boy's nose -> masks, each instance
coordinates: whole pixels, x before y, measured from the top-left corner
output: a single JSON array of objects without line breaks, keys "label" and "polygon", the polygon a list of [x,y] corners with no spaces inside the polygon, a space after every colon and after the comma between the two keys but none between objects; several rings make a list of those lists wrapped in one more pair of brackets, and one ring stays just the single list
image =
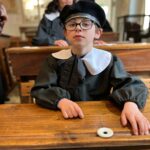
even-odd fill
[{"label": "boy's nose", "polygon": [[80,25],[81,24],[77,24],[75,30],[82,30],[82,29]]}]

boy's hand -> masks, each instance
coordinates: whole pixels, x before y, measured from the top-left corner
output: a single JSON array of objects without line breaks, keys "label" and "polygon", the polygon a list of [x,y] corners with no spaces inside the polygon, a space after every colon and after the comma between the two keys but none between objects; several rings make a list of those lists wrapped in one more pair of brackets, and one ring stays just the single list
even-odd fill
[{"label": "boy's hand", "polygon": [[65,119],[66,118],[67,119],[68,118],[72,118],[77,117],[84,118],[84,115],[81,109],[78,105],[78,104],[68,99],[64,98],[65,99],[62,99],[59,101],[57,106],[61,111]]},{"label": "boy's hand", "polygon": [[150,128],[150,124],[147,118],[142,114],[137,105],[133,102],[126,102],[124,105],[123,112],[122,110],[121,117],[121,122],[124,127],[125,125],[126,127],[128,120],[131,125],[133,132],[134,135],[145,135],[149,134]]},{"label": "boy's hand", "polygon": [[64,46],[68,46],[68,43],[64,40],[56,40],[54,43],[54,45],[66,47]]}]

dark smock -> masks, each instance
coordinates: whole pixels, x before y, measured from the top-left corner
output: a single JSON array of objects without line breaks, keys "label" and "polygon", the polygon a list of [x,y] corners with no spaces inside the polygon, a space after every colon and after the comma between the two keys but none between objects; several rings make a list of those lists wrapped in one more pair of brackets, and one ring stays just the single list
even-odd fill
[{"label": "dark smock", "polygon": [[147,98],[147,89],[142,81],[136,77],[126,72],[122,63],[119,58],[113,55],[109,64],[102,72],[96,75],[91,75],[87,69],[83,61],[79,58],[74,55],[68,59],[63,60],[55,58],[52,55],[47,58],[38,76],[35,84],[31,92],[32,96],[36,98],[36,103],[44,107],[53,109],[57,109],[57,104],[62,98],[66,98],[75,101],[84,101],[105,100],[109,100],[114,101],[121,109],[126,101],[131,101],[137,104],[139,108],[143,108]]}]

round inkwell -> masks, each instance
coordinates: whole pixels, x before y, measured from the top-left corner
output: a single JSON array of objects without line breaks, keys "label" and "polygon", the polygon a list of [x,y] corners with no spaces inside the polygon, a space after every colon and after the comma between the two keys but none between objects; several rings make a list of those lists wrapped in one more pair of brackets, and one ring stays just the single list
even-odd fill
[{"label": "round inkwell", "polygon": [[112,129],[110,128],[102,127],[104,128],[99,128],[97,131],[97,135],[101,137],[106,138],[112,137],[114,133]]}]

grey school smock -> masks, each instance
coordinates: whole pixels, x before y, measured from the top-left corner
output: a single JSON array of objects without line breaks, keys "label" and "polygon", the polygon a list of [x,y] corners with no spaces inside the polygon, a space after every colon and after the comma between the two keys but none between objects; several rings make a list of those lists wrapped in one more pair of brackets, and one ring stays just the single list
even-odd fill
[{"label": "grey school smock", "polygon": [[126,72],[122,63],[119,58],[106,51],[94,48],[84,56],[80,58],[74,55],[72,55],[71,50],[64,50],[54,53],[47,58],[38,76],[34,86],[31,92],[32,96],[36,98],[36,103],[44,107],[53,109],[57,109],[57,104],[61,98],[67,98],[73,101],[82,101],[105,100],[111,100],[121,107],[122,107],[126,101],[131,101],[136,103],[139,108],[143,108],[145,104],[147,97],[148,91],[146,87],[143,82],[136,77]]}]

